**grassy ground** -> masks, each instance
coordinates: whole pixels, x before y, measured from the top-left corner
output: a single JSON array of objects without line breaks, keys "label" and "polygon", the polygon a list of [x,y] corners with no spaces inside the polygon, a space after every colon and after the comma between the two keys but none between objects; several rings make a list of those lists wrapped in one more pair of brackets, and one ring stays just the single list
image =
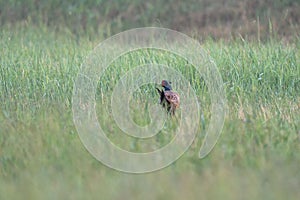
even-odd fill
[{"label": "grassy ground", "polygon": [[[54,31],[44,26],[39,27],[22,25],[17,27],[6,27],[0,31],[0,46],[1,50],[0,65],[0,133],[0,199],[179,199],[299,199],[300,175],[299,171],[300,155],[300,41],[287,45],[271,39],[266,43],[252,43],[239,39],[229,42],[207,40],[202,44],[215,61],[223,78],[226,89],[229,113],[226,118],[221,138],[211,154],[203,160],[199,160],[197,155],[201,139],[197,140],[183,157],[170,166],[157,172],[139,175],[125,174],[108,168],[93,158],[81,144],[72,120],[71,103],[73,82],[84,58],[101,39],[93,40],[83,36],[79,38],[66,30]],[[193,71],[181,66],[178,58],[178,67],[191,81],[196,90],[203,105],[203,111],[208,123],[209,109],[209,98],[204,86]],[[127,139],[125,144],[119,137],[111,136],[112,140],[126,145],[137,144],[130,147],[133,151],[143,147],[141,143]],[[128,61],[120,61],[126,68],[137,63],[134,56]],[[154,53],[151,55],[163,63],[167,58]],[[112,70],[108,80],[116,81],[114,73],[120,73]],[[138,112],[134,112],[138,120],[145,116]],[[159,144],[164,144],[166,137],[155,141]],[[116,126],[106,126],[107,133]],[[149,93],[149,99],[155,98],[154,93]],[[144,102],[137,102],[138,106],[144,107]],[[97,104],[101,108],[101,100]]]}]

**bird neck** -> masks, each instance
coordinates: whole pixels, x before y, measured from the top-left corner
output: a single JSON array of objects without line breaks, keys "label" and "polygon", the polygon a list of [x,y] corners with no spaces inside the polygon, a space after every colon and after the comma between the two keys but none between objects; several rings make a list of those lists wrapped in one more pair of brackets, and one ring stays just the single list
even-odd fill
[{"label": "bird neck", "polygon": [[167,91],[171,91],[172,89],[173,88],[169,85],[165,86],[163,86],[166,92]]}]

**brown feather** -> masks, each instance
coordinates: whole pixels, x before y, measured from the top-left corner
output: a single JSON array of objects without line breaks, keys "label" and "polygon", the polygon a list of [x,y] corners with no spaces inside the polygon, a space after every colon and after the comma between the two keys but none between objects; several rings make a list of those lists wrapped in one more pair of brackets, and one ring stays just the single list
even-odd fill
[{"label": "brown feather", "polygon": [[178,93],[171,91],[165,91],[164,94],[167,101],[172,105],[174,105],[175,108],[178,108],[180,104],[180,98],[178,94]]}]

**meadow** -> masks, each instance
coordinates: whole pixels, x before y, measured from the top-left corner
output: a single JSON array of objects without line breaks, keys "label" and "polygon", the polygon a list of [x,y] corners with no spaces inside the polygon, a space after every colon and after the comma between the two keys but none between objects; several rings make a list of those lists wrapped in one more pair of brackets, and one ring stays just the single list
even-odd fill
[{"label": "meadow", "polygon": [[[119,172],[105,166],[91,156],[81,143],[73,122],[71,104],[73,84],[81,65],[85,58],[100,41],[82,37],[78,40],[72,33],[65,31],[54,31],[44,27],[20,25],[16,28],[1,29],[1,59],[1,75],[0,152],[0,199],[131,199],[184,199],[298,199],[300,182],[299,166],[300,160],[300,99],[299,95],[300,91],[300,40],[290,46],[274,39],[264,43],[246,41],[241,38],[230,42],[207,40],[202,44],[216,63],[224,81],[228,103],[228,111],[221,137],[211,154],[202,160],[197,157],[198,150],[201,144],[201,136],[197,139],[188,151],[172,165],[159,171],[145,174],[135,175]],[[204,85],[192,69],[181,65],[182,59],[169,60],[159,52],[150,55],[160,62],[177,62],[178,67],[191,81],[203,106],[203,112],[206,119],[205,123],[209,123],[209,95]],[[142,90],[135,96],[137,101],[133,115],[140,120],[136,123],[148,123],[144,99],[157,100],[155,91]],[[112,134],[111,139],[118,144],[126,146],[133,151],[140,151],[144,143]],[[119,60],[126,70],[140,62],[135,60],[141,55],[137,53],[129,58]],[[118,68],[113,67],[102,81],[117,81]],[[164,145],[169,135],[156,139],[157,145]],[[114,124],[105,128],[108,133],[114,131],[119,132]],[[102,115],[101,120],[110,120],[108,115]],[[103,101],[98,101],[97,107],[101,108]],[[104,88],[104,93],[111,91]]]},{"label": "meadow", "polygon": [[[255,1],[250,0],[236,1],[203,0],[199,1],[189,0],[185,3],[166,1],[155,1],[145,4],[139,0],[131,1],[77,1],[71,2],[25,0],[27,1],[0,1],[0,199],[265,199],[300,199],[300,70],[299,3],[293,0]],[[194,142],[182,157],[168,167],[154,172],[142,174],[130,174],[117,171],[106,166],[94,158],[85,148],[80,139],[73,120],[72,99],[74,84],[83,62],[96,46],[111,35],[130,28],[153,25],[161,27],[173,28],[199,40],[202,46],[214,61],[222,77],[227,101],[227,113],[221,136],[212,152],[202,160],[197,157],[206,130],[210,123],[211,109],[210,95],[204,80],[194,67],[181,58],[163,51],[156,50],[134,51],[121,57],[113,62],[99,81],[95,98],[97,116],[100,124],[111,141],[121,148],[134,152],[145,152],[165,146],[174,136],[172,130],[176,129],[178,122],[170,117],[158,136],[148,139],[136,139],[125,135],[115,122],[111,112],[110,100],[112,90],[122,75],[134,67],[148,63],[169,65],[179,71],[191,84],[201,105],[202,118],[199,124],[199,132]],[[135,91],[130,102],[131,116],[136,123],[142,126],[150,123],[149,108],[159,103],[155,84],[146,84]],[[172,81],[176,90],[176,81]]]}]

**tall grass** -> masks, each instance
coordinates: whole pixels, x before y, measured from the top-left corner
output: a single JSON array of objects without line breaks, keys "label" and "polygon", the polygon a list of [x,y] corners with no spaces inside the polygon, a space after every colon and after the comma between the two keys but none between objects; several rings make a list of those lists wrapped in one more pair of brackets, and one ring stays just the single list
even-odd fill
[{"label": "tall grass", "polygon": [[[102,39],[94,40],[84,37],[77,38],[66,30],[57,31],[41,26],[40,28],[22,26],[17,28],[7,28],[0,31],[0,46],[1,50],[0,65],[0,183],[0,199],[84,199],[121,199],[128,198],[159,199],[212,199],[298,199],[300,182],[299,168],[300,134],[300,60],[299,41],[293,45],[288,45],[275,41],[264,43],[251,43],[241,39],[227,43],[207,40],[202,44],[215,61],[225,84],[229,110],[221,138],[211,154],[203,160],[198,159],[197,154],[202,137],[198,138],[184,156],[167,168],[157,172],[140,175],[133,175],[121,173],[108,168],[97,161],[86,151],[80,141],[72,121],[71,102],[73,83],[84,59],[96,44]],[[171,63],[187,77],[196,91],[203,108],[205,123],[209,123],[209,95],[195,70],[180,58],[157,51],[149,51],[144,54],[160,63]],[[109,93],[120,75],[134,66],[145,62],[137,59],[143,56],[142,52],[133,52],[112,64],[99,85],[97,96],[99,109],[103,108],[100,97],[103,93],[109,98]],[[154,90],[148,93],[144,91],[154,86],[147,85],[138,90],[133,102],[146,112],[145,102],[149,101],[153,103],[157,97]],[[144,142],[111,135],[113,141],[124,146],[129,145],[129,150],[140,151],[150,147]],[[113,123],[108,112],[101,116],[106,133],[120,132]],[[147,116],[143,113],[134,111],[133,115],[139,124],[147,122]],[[152,141],[162,146],[171,138],[165,133]],[[120,63],[123,68],[116,68]]]}]

